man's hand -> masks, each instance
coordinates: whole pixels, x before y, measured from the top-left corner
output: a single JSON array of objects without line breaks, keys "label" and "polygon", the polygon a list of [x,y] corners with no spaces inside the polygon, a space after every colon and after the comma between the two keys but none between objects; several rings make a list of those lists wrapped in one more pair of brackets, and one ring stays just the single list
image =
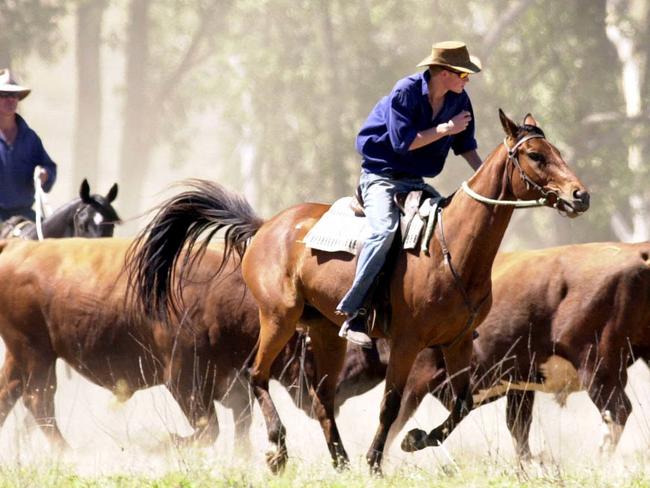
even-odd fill
[{"label": "man's hand", "polygon": [[47,170],[44,167],[40,166],[36,166],[35,171],[36,176],[38,177],[41,185],[42,186],[46,183],[49,177]]},{"label": "man's hand", "polygon": [[466,129],[468,125],[472,118],[469,111],[461,111],[448,122],[447,123],[447,135],[453,135],[459,133]]}]

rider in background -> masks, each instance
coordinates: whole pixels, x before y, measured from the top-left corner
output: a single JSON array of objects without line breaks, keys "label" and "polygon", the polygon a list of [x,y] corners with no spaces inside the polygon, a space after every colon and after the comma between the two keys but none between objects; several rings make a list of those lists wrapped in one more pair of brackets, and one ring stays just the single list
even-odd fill
[{"label": "rider in background", "polygon": [[366,311],[361,308],[370,288],[383,265],[399,225],[399,211],[393,200],[395,193],[432,188],[424,182],[423,177],[434,177],[441,172],[450,149],[456,154],[463,156],[475,171],[483,163],[477,152],[472,106],[468,95],[464,90],[470,75],[480,72],[480,61],[470,56],[465,43],[454,41],[435,43],[430,54],[417,67],[427,67],[426,71],[409,76],[397,82],[389,95],[382,98],[372,110],[357,136],[356,147],[362,158],[360,185],[365,211],[372,232],[359,253],[354,281],[350,289],[337,307],[337,311],[348,316],[338,334],[353,343],[366,347],[372,346],[366,327]]},{"label": "rider in background", "polygon": [[45,150],[39,137],[16,112],[18,102],[26,97],[31,90],[17,83],[9,69],[1,69],[0,74],[0,220],[6,220],[13,216],[21,216],[35,221],[35,213],[32,208],[34,201],[34,177],[35,171],[44,191],[49,193],[56,179],[57,167]]}]

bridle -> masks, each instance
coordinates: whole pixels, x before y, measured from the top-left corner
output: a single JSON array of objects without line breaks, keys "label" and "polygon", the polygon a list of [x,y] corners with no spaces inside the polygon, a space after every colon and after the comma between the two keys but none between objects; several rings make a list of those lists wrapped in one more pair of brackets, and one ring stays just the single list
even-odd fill
[{"label": "bridle", "polygon": [[529,134],[516,142],[513,147],[509,147],[507,143],[507,138],[504,138],[503,144],[507,150],[508,154],[508,161],[512,163],[519,172],[521,178],[525,184],[527,189],[535,189],[543,196],[536,200],[499,200],[486,197],[477,193],[468,186],[467,181],[462,182],[461,186],[462,190],[477,201],[494,205],[511,206],[518,208],[524,208],[546,206],[549,196],[553,195],[557,198],[558,194],[555,190],[544,188],[531,179],[529,175],[523,169],[518,159],[518,150],[523,143],[531,139],[538,138],[546,139],[543,134]]},{"label": "bridle", "polygon": [[[74,233],[76,236],[80,236],[84,234],[85,230],[82,226],[81,220],[82,213],[87,212],[93,210],[103,216],[105,215],[99,210],[91,203],[83,203],[85,204],[77,208],[73,216],[73,221]],[[100,225],[110,225],[107,223],[103,223]]]},{"label": "bridle", "polygon": [[[531,179],[522,168],[518,159],[518,150],[524,142],[536,138],[546,138],[541,134],[529,134],[516,142],[512,148],[508,146],[506,138],[503,143],[508,152],[508,159],[519,172],[521,178],[526,185],[527,189],[533,188],[541,193],[542,197],[536,200],[498,200],[485,197],[473,191],[465,180],[460,187],[471,197],[481,202],[496,205],[512,206],[516,208],[535,207],[545,206],[549,195],[557,195],[556,191],[543,188]],[[460,292],[469,314],[464,327],[447,343],[440,345],[441,349],[448,349],[454,347],[472,327],[479,312],[489,295],[480,300],[477,304],[473,303],[465,286],[460,276],[452,264],[452,258],[446,241],[442,219],[442,207],[437,208],[437,218],[439,225],[439,240],[443,257],[450,270],[457,288]]]}]

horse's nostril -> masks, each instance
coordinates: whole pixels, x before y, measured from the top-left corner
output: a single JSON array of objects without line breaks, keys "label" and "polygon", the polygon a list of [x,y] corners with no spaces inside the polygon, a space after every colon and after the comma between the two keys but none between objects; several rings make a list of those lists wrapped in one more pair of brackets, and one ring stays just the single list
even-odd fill
[{"label": "horse's nostril", "polygon": [[581,204],[585,209],[589,207],[590,201],[590,194],[585,190],[575,190],[573,194],[574,200],[580,202]]}]

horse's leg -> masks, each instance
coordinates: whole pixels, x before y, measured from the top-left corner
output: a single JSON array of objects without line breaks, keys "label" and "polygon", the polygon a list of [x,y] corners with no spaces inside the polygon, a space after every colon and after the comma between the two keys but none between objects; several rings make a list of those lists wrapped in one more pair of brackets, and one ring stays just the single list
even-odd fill
[{"label": "horse's leg", "polygon": [[313,410],[322,428],[335,468],[347,467],[349,459],[342,442],[335,420],[335,397],[338,378],[345,359],[346,349],[346,342],[338,337],[336,326],[327,319],[309,320],[311,344],[316,367],[314,383],[310,385],[310,391],[313,401]]},{"label": "horse's leg", "polygon": [[381,464],[388,433],[399,412],[402,394],[413,363],[420,348],[419,344],[408,342],[397,336],[394,341],[391,349],[386,376],[385,390],[380,409],[379,426],[366,456],[367,461],[372,471],[378,474],[381,472]]},{"label": "horse's leg", "polygon": [[294,309],[293,313],[267,312],[260,310],[260,331],[259,346],[254,363],[250,371],[250,380],[254,395],[258,401],[266,424],[268,439],[275,448],[275,452],[271,451],[266,454],[267,464],[273,473],[277,473],[283,469],[288,458],[286,446],[286,429],[282,423],[269,392],[269,381],[272,364],[280,352],[287,344],[295,332],[295,325],[299,319],[300,311]]},{"label": "horse's leg", "polygon": [[31,358],[27,373],[27,379],[24,390],[23,401],[26,407],[33,416],[36,422],[56,449],[61,450],[70,447],[62,435],[56,421],[54,400],[57,384],[55,366],[55,358],[48,359],[41,357],[36,358],[35,355],[43,352],[33,352],[34,356]]},{"label": "horse's leg", "polygon": [[446,370],[442,361],[442,354],[438,348],[426,348],[419,353],[412,368],[406,385],[404,391],[398,415],[389,433],[387,445],[391,444],[395,436],[398,435],[408,421],[413,415],[427,394],[432,394],[441,400],[443,392],[448,390],[442,387],[447,377]]},{"label": "horse's leg", "polygon": [[531,458],[531,453],[529,443],[529,436],[532,419],[533,406],[536,392],[532,391],[511,390],[507,392],[506,409],[506,419],[507,425],[514,440],[516,453],[520,459],[527,460]]},{"label": "horse's leg", "polygon": [[21,372],[20,372],[15,359],[11,353],[7,350],[5,356],[4,363],[0,372],[0,427],[3,425],[12,408],[23,393],[24,384],[23,384]]},{"label": "horse's leg", "polygon": [[401,445],[402,449],[408,452],[419,450],[431,446],[438,446],[448,437],[456,426],[472,409],[473,402],[471,388],[470,364],[472,352],[472,338],[470,333],[464,338],[452,347],[443,350],[445,363],[455,400],[451,413],[443,423],[434,429],[429,434],[419,429],[412,429],[404,439]]}]

